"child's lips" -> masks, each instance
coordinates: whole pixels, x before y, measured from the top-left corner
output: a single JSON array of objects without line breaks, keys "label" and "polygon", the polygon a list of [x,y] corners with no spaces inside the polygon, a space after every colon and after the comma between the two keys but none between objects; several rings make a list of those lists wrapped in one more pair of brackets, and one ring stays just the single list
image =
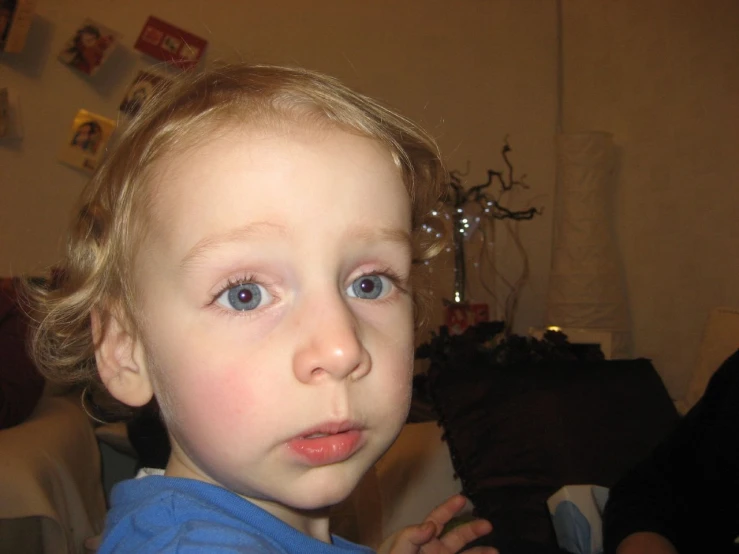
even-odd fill
[{"label": "child's lips", "polygon": [[364,433],[362,427],[351,422],[343,423],[328,423],[309,430],[288,441],[288,448],[299,458],[310,465],[319,466],[339,463],[351,457],[364,444]]}]

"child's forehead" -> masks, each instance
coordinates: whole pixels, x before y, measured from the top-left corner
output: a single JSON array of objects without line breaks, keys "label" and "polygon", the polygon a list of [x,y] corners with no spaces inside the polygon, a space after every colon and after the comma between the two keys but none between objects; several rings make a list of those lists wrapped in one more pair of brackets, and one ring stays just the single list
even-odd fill
[{"label": "child's forehead", "polygon": [[[178,183],[186,173],[202,172],[204,181],[208,176],[208,170],[219,166],[212,159],[222,155],[221,149],[229,150],[229,144],[236,143],[247,151],[250,144],[269,142],[271,147],[278,149],[284,147],[286,152],[290,143],[301,142],[308,145],[316,144],[327,138],[345,133],[345,143],[353,143],[352,138],[359,137],[368,141],[380,152],[381,156],[386,156],[401,177],[405,194],[409,193],[405,175],[398,156],[382,139],[355,130],[315,114],[271,114],[254,117],[245,117],[237,113],[223,117],[203,120],[199,125],[191,126],[172,143],[145,170],[139,191],[133,224],[141,224],[145,234],[163,225],[169,229],[170,202],[179,194]],[[344,158],[348,152],[337,152],[336,158]],[[411,194],[411,204],[415,205],[415,200]]]},{"label": "child's forehead", "polygon": [[[273,171],[275,165],[283,164],[286,171],[300,169],[299,164],[294,164],[295,158],[311,160],[298,155],[305,150],[321,151],[324,145],[331,149],[330,154],[319,158],[324,167],[339,164],[349,158],[356,157],[357,152],[368,149],[375,151],[375,163],[361,165],[348,164],[347,172],[370,172],[389,171],[403,180],[402,171],[391,149],[381,141],[331,123],[314,124],[309,122],[286,119],[268,123],[235,121],[215,127],[212,133],[203,133],[188,146],[175,149],[155,164],[150,174],[151,179],[153,207],[158,204],[166,211],[169,199],[180,194],[181,183],[197,174],[205,185],[213,187],[212,193],[216,195],[220,188],[218,179],[213,179],[212,173],[225,174],[229,178],[228,170],[250,173],[259,182],[260,170]],[[262,189],[269,197],[273,191]],[[387,163],[376,163],[383,158]],[[160,214],[153,212],[155,218]]]},{"label": "child's forehead", "polygon": [[[402,235],[405,243],[409,242],[411,222],[410,197],[401,176],[386,148],[370,140],[337,131],[315,133],[305,129],[281,130],[271,133],[262,130],[252,133],[233,129],[188,154],[184,154],[159,169],[158,191],[147,207],[148,240],[142,244],[146,259],[155,252],[153,264],[165,264],[165,259],[180,260],[169,267],[180,267],[192,249],[201,244],[222,264],[231,259],[226,253],[244,248],[253,253],[258,251],[276,258],[289,252],[313,259],[332,255],[359,244],[387,244],[388,240],[380,237]],[[284,140],[285,152],[276,151]],[[257,147],[253,149],[248,144],[253,140]]]},{"label": "child's forehead", "polygon": [[237,143],[248,150],[257,149],[266,145],[272,150],[289,150],[297,144],[310,145],[319,145],[330,138],[343,135],[347,136],[347,149],[353,142],[352,137],[359,138],[372,144],[379,151],[386,155],[401,169],[394,151],[380,139],[325,119],[309,118],[298,118],[291,116],[248,119],[235,117],[230,120],[215,122],[200,129],[191,131],[191,139],[181,140],[155,164],[155,172],[159,177],[156,181],[167,181],[166,176],[177,172],[184,162],[197,160],[204,164],[210,163],[214,157],[221,157],[222,151],[229,151],[230,144]]}]

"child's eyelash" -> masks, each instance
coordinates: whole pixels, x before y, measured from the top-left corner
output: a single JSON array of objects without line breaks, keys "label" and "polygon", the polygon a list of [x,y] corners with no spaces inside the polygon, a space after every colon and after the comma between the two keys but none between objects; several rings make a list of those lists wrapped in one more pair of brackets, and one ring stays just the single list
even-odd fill
[{"label": "child's eyelash", "polygon": [[379,269],[366,271],[361,274],[354,279],[355,280],[374,275],[387,277],[391,282],[401,293],[408,293],[407,278],[402,277],[400,274],[390,267],[383,267]]},{"label": "child's eyelash", "polygon": [[210,303],[212,304],[216,302],[225,292],[235,287],[246,284],[258,284],[262,285],[257,278],[253,275],[244,275],[243,277],[233,278],[229,278],[225,285],[219,288],[217,292],[213,295]]}]

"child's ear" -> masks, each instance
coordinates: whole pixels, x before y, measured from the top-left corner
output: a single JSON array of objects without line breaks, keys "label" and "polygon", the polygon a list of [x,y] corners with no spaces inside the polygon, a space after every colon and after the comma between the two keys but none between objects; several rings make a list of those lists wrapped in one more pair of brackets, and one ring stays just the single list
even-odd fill
[{"label": "child's ear", "polygon": [[142,343],[130,329],[128,323],[120,314],[120,310],[100,312],[94,309],[91,314],[91,322],[95,351],[97,369],[103,383],[112,396],[128,406],[137,407],[148,403],[153,396],[153,390]]}]

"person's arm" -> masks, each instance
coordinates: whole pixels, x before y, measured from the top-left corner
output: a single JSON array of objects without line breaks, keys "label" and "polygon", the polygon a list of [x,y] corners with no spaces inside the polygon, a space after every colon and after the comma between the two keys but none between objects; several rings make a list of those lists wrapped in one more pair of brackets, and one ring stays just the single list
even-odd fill
[{"label": "person's arm", "polygon": [[678,552],[670,541],[661,535],[653,532],[636,532],[626,537],[618,546],[615,554],[678,554]]},{"label": "person's arm", "polygon": [[736,515],[739,509],[739,350],[716,371],[700,401],[683,419],[673,433],[655,449],[652,455],[626,474],[611,489],[603,517],[604,550],[606,554],[640,552],[636,550],[625,550],[628,541],[635,545],[644,540],[656,540],[655,534],[673,545],[673,552],[709,551],[701,548],[714,544],[724,548],[730,545],[737,533]]}]

